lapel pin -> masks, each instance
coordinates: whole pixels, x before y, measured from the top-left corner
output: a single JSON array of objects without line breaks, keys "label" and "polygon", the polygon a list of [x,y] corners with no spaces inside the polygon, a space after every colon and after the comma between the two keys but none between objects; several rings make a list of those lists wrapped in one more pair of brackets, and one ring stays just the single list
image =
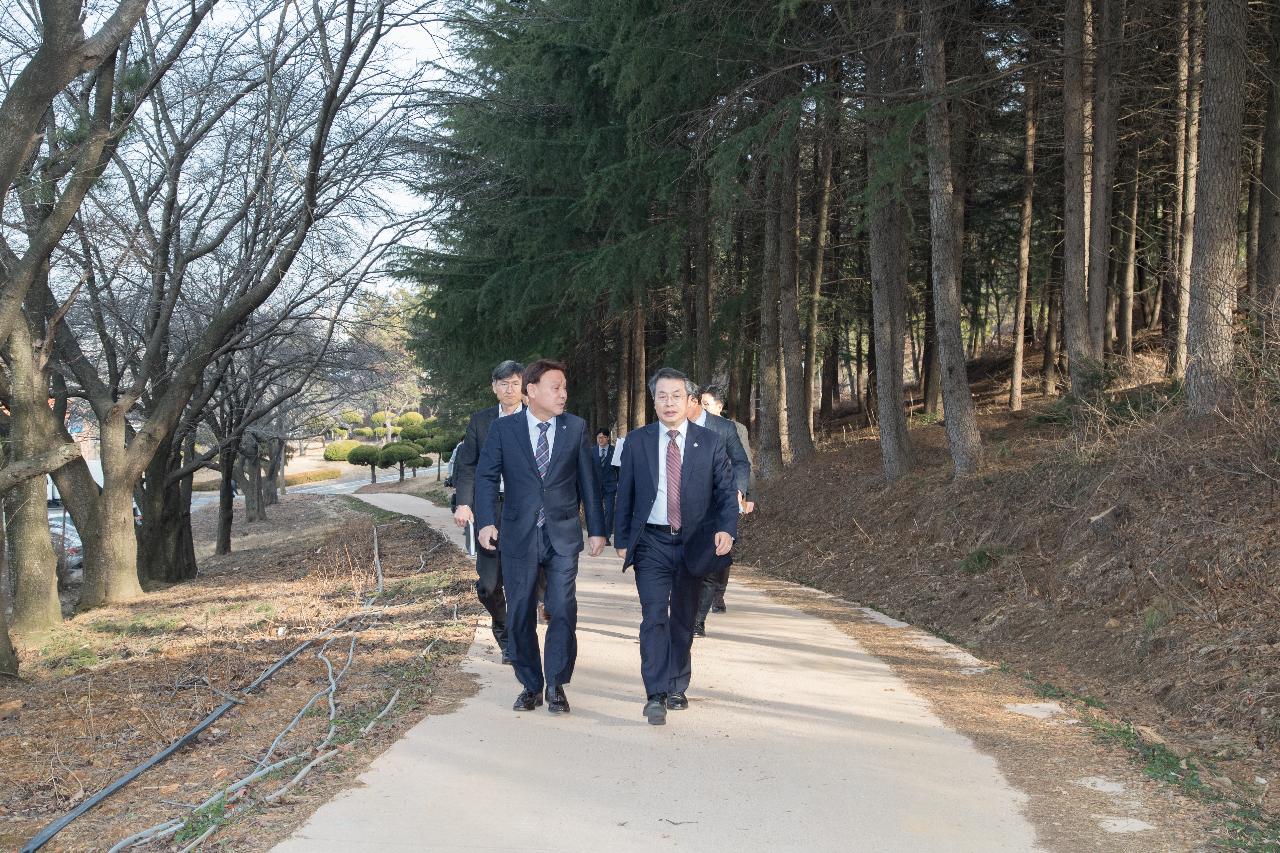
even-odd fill
[{"label": "lapel pin", "polygon": [[695,442],[693,445],[694,448],[696,448],[699,446],[698,443]]}]

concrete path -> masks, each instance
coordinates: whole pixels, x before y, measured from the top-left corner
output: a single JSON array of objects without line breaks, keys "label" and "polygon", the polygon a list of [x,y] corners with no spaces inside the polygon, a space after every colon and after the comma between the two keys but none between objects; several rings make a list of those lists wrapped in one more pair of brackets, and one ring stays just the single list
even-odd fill
[{"label": "concrete path", "polygon": [[[499,658],[487,626],[479,631],[465,668],[477,676],[483,688],[455,713],[426,718],[371,764],[356,787],[335,797],[276,849],[279,853],[390,851],[734,851],[1025,851],[1037,849],[1033,829],[1021,813],[1026,797],[1003,780],[993,761],[951,730],[880,660],[873,658],[835,627],[736,584],[730,589],[728,614],[713,616],[709,638],[696,640],[689,710],[669,713],[666,727],[650,727],[643,718],[637,635],[640,613],[632,576],[610,550],[605,557],[581,560],[579,579],[579,657],[574,681],[566,690],[573,712],[565,716],[510,711],[520,687]],[[449,513],[413,496],[377,494],[359,496],[374,504],[447,526]]]}]

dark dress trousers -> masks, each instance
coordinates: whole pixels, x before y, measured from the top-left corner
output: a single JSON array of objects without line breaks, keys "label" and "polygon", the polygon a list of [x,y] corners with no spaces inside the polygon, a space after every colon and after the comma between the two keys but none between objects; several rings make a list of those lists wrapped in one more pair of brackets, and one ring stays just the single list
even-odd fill
[{"label": "dark dress trousers", "polygon": [[605,452],[602,457],[598,444],[592,447],[593,458],[596,462],[603,496],[603,508],[606,530],[606,538],[612,538],[614,509],[618,487],[619,468],[613,464],[615,450],[615,446],[611,444],[605,448]]},{"label": "dark dress trousers", "polygon": [[[578,554],[584,549],[578,506],[583,506],[590,536],[603,536],[604,524],[598,475],[585,421],[569,413],[553,420],[555,435],[545,477],[539,477],[526,414],[499,419],[491,428],[476,470],[476,530],[501,523],[498,550],[501,555],[508,616],[509,650],[518,680],[528,691],[570,683],[576,658],[576,581]],[[545,605],[551,617],[546,636],[545,659],[537,644],[536,584],[540,568],[546,575]],[[500,477],[505,483],[505,498],[499,510],[498,489]],[[541,527],[537,524],[540,510],[546,519]]]},{"label": "dark dress trousers", "polygon": [[733,472],[724,444],[714,431],[688,423],[680,477],[681,528],[677,533],[656,529],[647,523],[658,495],[659,465],[664,464],[668,432],[659,422],[631,432],[624,445],[615,518],[616,547],[626,549],[625,568],[632,565],[642,609],[640,636],[642,677],[648,695],[686,691],[691,677],[691,646],[702,578],[715,570],[721,560],[715,554],[714,533],[722,531],[736,536],[738,511]]},{"label": "dark dress trousers", "polygon": [[[740,425],[733,421],[707,412],[705,426],[718,434],[724,441],[734,472],[735,488],[747,499],[751,493],[752,481],[752,464],[749,452],[742,442],[742,435],[746,429],[739,430]],[[704,579],[700,595],[697,622],[704,623],[713,604],[723,605],[732,559],[730,555],[722,558],[718,568]]]},{"label": "dark dress trousers", "polygon": [[[475,515],[475,474],[481,449],[484,445],[491,427],[500,417],[500,406],[494,405],[471,414],[461,446],[456,451],[454,462],[455,506],[469,505]],[[477,597],[492,617],[492,628],[496,641],[505,650],[507,646],[507,609],[504,591],[500,556],[496,551],[480,548],[477,543],[476,554],[477,581],[476,586]],[[523,405],[520,410],[509,417],[522,417]]]}]

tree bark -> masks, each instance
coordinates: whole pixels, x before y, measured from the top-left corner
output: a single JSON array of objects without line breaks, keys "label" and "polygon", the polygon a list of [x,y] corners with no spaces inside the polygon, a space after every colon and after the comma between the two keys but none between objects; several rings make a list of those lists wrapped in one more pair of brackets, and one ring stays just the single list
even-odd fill
[{"label": "tree bark", "polygon": [[934,296],[943,397],[946,410],[945,424],[953,463],[958,476],[977,472],[982,463],[982,447],[967,377],[960,321],[961,310],[958,278],[960,250],[956,220],[957,212],[951,165],[951,128],[945,89],[945,60],[941,17],[943,0],[922,0],[920,64],[928,106],[926,116],[929,167],[930,213]]},{"label": "tree bark", "polygon": [[[815,436],[813,418],[814,408],[814,390],[818,374],[820,323],[827,244],[830,228],[831,197],[835,139],[838,132],[839,98],[838,93],[823,103],[824,121],[819,124],[817,146],[818,150],[815,176],[816,194],[810,264],[809,298],[803,371],[805,426],[811,442]],[[829,82],[838,83],[838,79],[832,74]],[[829,402],[826,409],[829,415]]]},{"label": "tree bark", "polygon": [[760,480],[769,480],[781,473],[783,466],[782,436],[780,417],[782,402],[779,309],[781,278],[780,250],[782,241],[780,237],[781,215],[786,201],[779,170],[765,164],[768,173],[765,180],[763,265],[760,293],[759,352],[758,387],[759,401],[757,420],[759,446],[754,458],[755,473]]},{"label": "tree bark", "polygon": [[712,298],[715,282],[714,270],[713,231],[710,220],[711,215],[707,179],[700,177],[697,192],[697,205],[695,213],[695,269],[694,308],[697,332],[695,339],[695,384],[702,385],[712,380]]},{"label": "tree bark", "polygon": [[1024,84],[1026,93],[1024,107],[1025,117],[1023,179],[1016,295],[1014,309],[1015,320],[1010,398],[1010,409],[1016,411],[1022,408],[1023,365],[1026,331],[1026,307],[1028,288],[1034,192],[1037,91],[1037,80],[1029,74]]},{"label": "tree bark", "polygon": [[[901,160],[892,137],[893,119],[885,115],[872,123],[867,142],[868,185],[873,190],[867,215],[874,359],[874,393],[868,390],[868,408],[873,404],[877,416],[883,469],[886,480],[896,480],[908,472],[912,463],[912,450],[907,424],[903,387],[908,247],[906,237],[905,212],[901,194],[903,178]],[[902,82],[904,61],[910,50],[906,32],[906,12],[902,0],[891,0],[873,5],[882,45],[869,53],[868,76],[881,92],[896,92]],[[878,99],[881,114],[892,105],[887,95]]]},{"label": "tree bark", "polygon": [[182,454],[176,450],[174,436],[168,436],[149,464],[144,479],[141,529],[139,539],[139,571],[147,579],[172,583],[193,579],[197,571],[190,520],[189,476],[171,482],[171,473],[183,464]]},{"label": "tree bark", "polygon": [[630,351],[631,337],[629,316],[625,314],[618,320],[618,332],[615,337],[617,342],[617,378],[614,384],[615,397],[614,424],[618,437],[624,436],[630,428],[631,365]]},{"label": "tree bark", "polygon": [[786,423],[787,442],[793,462],[811,457],[815,449],[810,433],[811,413],[806,412],[806,401],[813,398],[805,389],[804,343],[799,316],[799,294],[798,287],[800,219],[797,152],[785,152],[782,157],[781,195],[779,238],[779,313],[785,408],[779,418]]},{"label": "tree bark", "polygon": [[[1171,294],[1174,298],[1171,314],[1174,326],[1168,369],[1170,376],[1180,379],[1185,377],[1187,362],[1192,270],[1195,248],[1194,239],[1199,165],[1201,161],[1199,150],[1201,115],[1202,66],[1201,51],[1204,16],[1201,0],[1190,0],[1191,8],[1186,10],[1190,16],[1189,24],[1190,30],[1188,53],[1189,67],[1185,109],[1186,113],[1186,144],[1184,150],[1184,201],[1180,226],[1180,243],[1177,285]],[[1183,25],[1180,16],[1179,33]]]},{"label": "tree bark", "polygon": [[1280,302],[1280,9],[1273,4],[1266,4],[1269,26],[1268,99],[1263,137],[1263,155],[1259,213],[1259,233],[1257,267],[1257,309],[1261,312],[1273,312]]},{"label": "tree bark", "polygon": [[1101,8],[1095,19],[1099,24],[1098,37],[1095,41],[1092,160],[1090,201],[1087,298],[1089,314],[1089,351],[1091,357],[1101,363],[1107,342],[1107,311],[1111,270],[1112,218],[1112,192],[1115,170],[1117,109],[1117,91],[1114,66],[1123,27],[1124,0],[1094,0]]},{"label": "tree bark", "polygon": [[1085,397],[1095,389],[1101,376],[1091,352],[1088,318],[1086,254],[1087,250],[1085,150],[1085,103],[1084,92],[1085,14],[1083,0],[1066,0],[1064,13],[1063,56],[1063,128],[1064,138],[1063,263],[1062,306],[1072,394]]},{"label": "tree bark", "polygon": [[133,517],[133,477],[126,473],[126,406],[118,404],[100,420],[100,441],[104,482],[93,513],[92,527],[88,530],[77,520],[83,542],[91,537],[97,542],[97,548],[84,548],[84,583],[80,605],[81,610],[135,600],[143,595],[137,571],[137,539]]},{"label": "tree bark", "polygon": [[234,502],[233,485],[235,481],[235,465],[240,452],[240,438],[237,434],[225,446],[219,456],[220,479],[219,496],[219,515],[215,553],[220,556],[231,553],[232,530],[234,521]]},{"label": "tree bark", "polygon": [[630,406],[631,428],[636,429],[646,425],[649,408],[647,393],[647,378],[644,299],[644,284],[637,282],[634,289],[634,308],[631,320],[631,374],[632,380]]},{"label": "tree bark", "polygon": [[1124,251],[1124,271],[1119,290],[1118,333],[1118,354],[1125,359],[1133,359],[1134,302],[1136,274],[1138,265],[1137,242],[1140,183],[1140,152],[1135,150],[1133,156],[1132,182],[1129,190],[1129,194]]},{"label": "tree bark", "polygon": [[1203,129],[1201,133],[1201,176],[1197,190],[1188,341],[1187,398],[1191,414],[1204,415],[1216,410],[1229,394],[1234,359],[1233,322],[1239,281],[1237,257],[1240,198],[1240,156],[1246,82],[1249,65],[1247,54],[1248,7],[1246,0],[1213,0],[1206,16],[1203,103]]},{"label": "tree bark", "polygon": [[1059,331],[1063,321],[1062,314],[1062,294],[1060,282],[1056,280],[1054,275],[1055,267],[1061,268],[1061,252],[1053,251],[1045,273],[1045,299],[1047,303],[1044,339],[1044,351],[1042,364],[1043,388],[1044,397],[1057,395],[1059,386],[1058,366],[1060,343]]}]

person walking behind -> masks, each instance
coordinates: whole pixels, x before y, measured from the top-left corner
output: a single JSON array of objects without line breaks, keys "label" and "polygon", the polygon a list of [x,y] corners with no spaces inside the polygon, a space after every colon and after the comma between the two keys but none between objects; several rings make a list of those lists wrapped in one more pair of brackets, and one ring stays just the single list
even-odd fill
[{"label": "person walking behind", "polygon": [[643,614],[640,630],[641,672],[647,698],[642,713],[652,725],[663,725],[668,711],[688,708],[686,692],[691,680],[691,645],[702,577],[716,569],[719,560],[730,553],[737,530],[738,511],[733,471],[723,442],[715,432],[688,422],[688,377],[672,368],[661,368],[648,382],[659,422],[631,431],[623,452],[615,521],[617,553],[623,560],[623,570],[632,565]]},{"label": "person walking behind", "polygon": [[[522,412],[522,380],[523,366],[516,361],[506,360],[497,365],[491,373],[491,386],[499,404],[472,413],[463,440],[453,456],[455,493],[454,523],[463,528],[475,521],[475,474],[480,452],[495,420]],[[476,551],[477,582],[475,586],[478,598],[491,617],[494,637],[502,651],[502,662],[509,665],[512,661],[508,649],[507,609],[503,586],[501,559],[498,551],[477,546]],[[503,498],[502,489],[499,483],[498,500],[500,506]]]},{"label": "person walking behind", "polygon": [[601,427],[596,434],[596,457],[603,498],[603,510],[605,522],[606,546],[611,543],[613,535],[613,519],[618,483],[619,468],[614,463],[615,448],[610,442],[610,430]]},{"label": "person walking behind", "polygon": [[[557,361],[539,360],[527,366],[522,377],[528,405],[524,416],[499,419],[490,430],[476,470],[476,521],[480,546],[500,550],[508,612],[509,648],[517,678],[523,687],[512,708],[527,712],[542,704],[544,688],[549,711],[564,714],[571,710],[563,689],[571,680],[576,659],[576,581],[579,553],[584,549],[578,509],[584,508],[592,557],[600,555],[605,543],[601,493],[587,425],[581,418],[564,412],[567,395],[566,367]],[[545,602],[551,616],[545,639],[545,657],[538,644],[535,588],[540,568],[546,575]],[[505,484],[505,501],[499,506],[499,484]],[[498,519],[503,522],[499,539]]]},{"label": "person walking behind", "polygon": [[[753,484],[751,451],[746,427],[741,423],[723,418],[724,400],[723,391],[708,384],[698,391],[698,406],[691,404],[689,416],[695,423],[714,427],[724,438],[731,427],[737,439],[728,441],[727,445],[734,467],[740,512],[746,515],[755,509],[750,497]],[[705,623],[710,612],[723,613],[727,611],[724,598],[727,586],[732,560],[726,557],[719,569],[704,579],[694,636],[706,636]]]}]

